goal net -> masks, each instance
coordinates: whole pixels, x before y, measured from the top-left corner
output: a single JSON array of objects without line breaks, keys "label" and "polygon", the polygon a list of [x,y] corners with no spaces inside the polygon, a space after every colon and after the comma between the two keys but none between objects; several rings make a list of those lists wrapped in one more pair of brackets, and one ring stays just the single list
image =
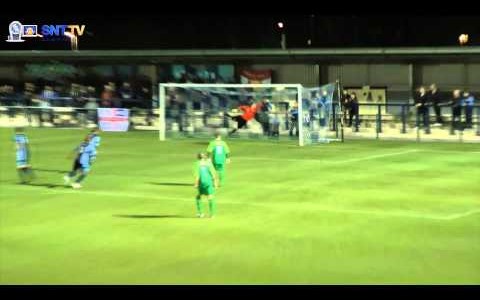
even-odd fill
[{"label": "goal net", "polygon": [[[310,121],[302,122],[302,116],[306,117],[304,106],[308,109],[317,103],[313,90],[322,88],[307,89],[298,84],[194,84],[160,83],[159,88],[159,137],[162,141],[169,137],[211,137],[216,131],[232,138],[298,139],[299,145],[309,144],[324,141],[322,138],[315,138],[317,129]],[[321,110],[324,116],[333,113],[330,109]],[[332,94],[336,89],[327,88],[327,93]],[[331,105],[333,95],[325,106]],[[331,123],[331,118],[327,116],[328,120],[323,122]],[[316,119],[316,114],[311,116]],[[324,134],[321,130],[319,134]]]},{"label": "goal net", "polygon": [[317,143],[327,143],[331,141],[339,141],[343,139],[342,129],[343,131],[342,115],[340,103],[335,97],[338,91],[338,83],[331,83],[319,87],[309,88],[302,88],[302,101],[301,108],[302,124],[301,129],[303,136],[303,143],[306,145]]}]

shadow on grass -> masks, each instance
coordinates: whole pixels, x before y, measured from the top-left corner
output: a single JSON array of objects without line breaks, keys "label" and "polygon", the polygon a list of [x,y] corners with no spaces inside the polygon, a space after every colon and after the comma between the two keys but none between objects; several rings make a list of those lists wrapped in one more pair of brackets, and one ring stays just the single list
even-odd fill
[{"label": "shadow on grass", "polygon": [[31,170],[36,171],[43,172],[47,172],[63,174],[70,172],[67,170],[61,170],[47,169],[43,169],[35,168]]},{"label": "shadow on grass", "polygon": [[193,186],[193,183],[179,183],[163,182],[149,182],[149,184],[155,185],[172,186],[189,186],[189,187]]},{"label": "shadow on grass", "polygon": [[22,185],[31,186],[41,187],[52,188],[57,188],[61,187],[65,188],[69,187],[64,185],[65,184],[60,184],[42,183],[26,183]]},{"label": "shadow on grass", "polygon": [[193,217],[178,215],[150,215],[144,214],[146,215],[138,214],[116,214],[118,215],[113,215],[113,217],[124,218],[143,219],[148,219],[153,218],[151,219],[173,218],[195,218]]}]

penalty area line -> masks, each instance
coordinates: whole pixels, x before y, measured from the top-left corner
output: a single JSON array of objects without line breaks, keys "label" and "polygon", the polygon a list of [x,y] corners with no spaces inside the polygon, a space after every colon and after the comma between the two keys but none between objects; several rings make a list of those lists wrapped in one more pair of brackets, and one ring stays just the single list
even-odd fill
[{"label": "penalty area line", "polygon": [[386,157],[397,156],[411,153],[420,152],[423,150],[414,149],[405,151],[397,152],[381,154],[355,158],[346,160],[337,161],[333,159],[328,160],[310,159],[286,159],[276,158],[260,157],[256,157],[238,156],[233,159],[243,160],[257,160],[276,161],[280,161],[303,162],[314,162],[319,163],[336,164],[340,164],[353,162],[360,161],[369,160]]},{"label": "penalty area line", "polygon": [[[291,207],[292,204],[296,204],[298,209],[305,210],[313,212],[320,211],[335,213],[374,215],[384,217],[397,217],[404,218],[425,219],[441,221],[450,221],[478,213],[480,213],[480,209],[444,216],[433,215],[416,212],[398,212],[378,211],[366,210],[344,209],[340,209],[317,206],[311,203],[303,204],[295,202],[284,202],[275,204],[271,203],[256,203],[249,201],[245,202],[231,201],[222,201],[219,203],[239,205],[259,206],[269,208],[280,208],[284,205]],[[164,200],[171,201],[194,202],[194,196],[192,199],[186,198],[162,196],[134,194],[116,192],[100,191],[76,190],[48,190],[41,194],[50,194],[55,195],[70,194],[83,195],[81,194],[104,196],[120,198],[122,197],[144,199]]]},{"label": "penalty area line", "polygon": [[462,213],[453,214],[444,218],[446,220],[454,220],[469,216],[480,213],[480,209],[476,209],[472,210]]}]

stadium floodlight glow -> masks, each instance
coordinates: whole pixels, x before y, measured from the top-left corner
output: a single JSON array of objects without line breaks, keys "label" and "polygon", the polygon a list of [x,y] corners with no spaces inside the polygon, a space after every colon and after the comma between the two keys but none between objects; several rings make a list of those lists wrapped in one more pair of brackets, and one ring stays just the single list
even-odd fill
[{"label": "stadium floodlight glow", "polygon": [[469,37],[469,35],[464,33],[462,34],[460,34],[458,38],[459,42],[460,45],[464,45],[468,43]]}]

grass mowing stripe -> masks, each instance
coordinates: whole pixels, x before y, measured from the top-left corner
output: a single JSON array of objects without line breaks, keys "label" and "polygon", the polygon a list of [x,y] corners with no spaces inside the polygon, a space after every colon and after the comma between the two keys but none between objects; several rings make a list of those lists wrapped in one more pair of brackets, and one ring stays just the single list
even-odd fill
[{"label": "grass mowing stripe", "polygon": [[[253,202],[249,201],[248,202],[230,201],[221,201],[218,203],[239,205],[260,206],[270,208],[276,207],[280,208],[284,206],[291,206],[292,204],[296,205],[296,209],[302,209],[313,211],[313,210],[337,213],[363,214],[370,215],[399,217],[436,220],[453,220],[480,212],[480,210],[474,210],[447,216],[442,216],[430,214],[410,212],[392,212],[368,210],[344,209],[338,209],[320,206],[311,203],[283,202],[279,204]],[[139,195],[139,194],[118,193],[114,192],[94,191],[78,190],[80,191],[68,190],[61,191],[57,190],[50,190],[41,194],[75,194],[79,195],[84,194],[96,195],[114,197],[122,197],[148,199],[191,202],[193,204],[194,200],[189,198],[173,197],[157,196],[146,194]]]},{"label": "grass mowing stripe", "polygon": [[[332,159],[331,160],[309,159],[308,158],[302,159],[296,159],[263,157],[249,156],[233,156],[232,159],[239,160],[237,159],[244,160],[250,160],[273,161],[279,161],[302,162],[328,163],[336,164],[353,162],[358,161],[369,160],[379,158],[394,156],[407,154],[415,152],[421,152],[424,150],[415,149],[400,152],[388,153],[363,157],[340,161],[336,161]],[[169,153],[162,156],[181,157],[193,157],[193,155],[187,154]],[[123,153],[111,153],[119,155]],[[143,154],[140,155],[144,156]]]}]

